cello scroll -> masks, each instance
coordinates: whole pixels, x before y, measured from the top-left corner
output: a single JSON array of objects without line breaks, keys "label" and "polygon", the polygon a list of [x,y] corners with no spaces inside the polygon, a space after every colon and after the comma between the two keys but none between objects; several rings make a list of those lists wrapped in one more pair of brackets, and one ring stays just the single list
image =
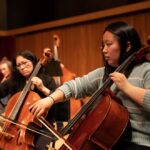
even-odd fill
[{"label": "cello scroll", "polygon": [[[36,56],[35,58],[30,51],[25,51],[25,54],[24,52],[20,52],[16,57],[16,61],[18,60],[18,67],[16,62],[16,65],[17,71],[19,71],[20,75],[24,77],[24,81],[26,81],[22,83],[25,84],[25,85],[22,91],[17,93],[12,96],[7,105],[5,111],[5,117],[12,121],[14,121],[15,122],[13,123],[7,120],[4,120],[4,124],[0,135],[0,148],[5,149],[3,150],[15,149],[19,150],[23,149],[30,150],[35,149],[34,142],[34,135],[29,132],[27,132],[27,128],[22,128],[16,124],[15,123],[16,122],[23,124],[27,126],[31,124],[35,124],[40,127],[41,127],[41,125],[39,121],[34,118],[33,114],[30,112],[29,108],[29,104],[33,104],[34,102],[39,100],[41,97],[36,93],[32,91],[31,90],[31,86],[32,84],[31,79],[38,74],[39,71],[41,67],[45,64],[48,59],[50,55],[50,53],[46,51],[43,55],[43,59],[42,57],[39,62],[36,64],[35,69],[32,61],[26,59],[23,54],[33,56],[33,57],[32,58],[37,62]],[[31,67],[31,71],[29,75],[25,76],[27,74],[21,73],[21,71],[20,66],[24,68],[27,67]],[[23,64],[23,60],[24,62],[28,62],[27,66],[23,65],[26,63]],[[13,136],[8,136],[11,135]]]}]

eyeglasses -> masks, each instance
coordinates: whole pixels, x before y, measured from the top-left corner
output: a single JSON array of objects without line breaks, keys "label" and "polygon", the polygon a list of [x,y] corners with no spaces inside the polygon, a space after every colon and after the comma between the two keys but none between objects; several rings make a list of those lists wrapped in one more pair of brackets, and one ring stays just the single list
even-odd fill
[{"label": "eyeglasses", "polygon": [[21,67],[25,67],[31,62],[29,61],[25,61],[23,62],[22,62],[16,65],[16,66],[19,70]]}]

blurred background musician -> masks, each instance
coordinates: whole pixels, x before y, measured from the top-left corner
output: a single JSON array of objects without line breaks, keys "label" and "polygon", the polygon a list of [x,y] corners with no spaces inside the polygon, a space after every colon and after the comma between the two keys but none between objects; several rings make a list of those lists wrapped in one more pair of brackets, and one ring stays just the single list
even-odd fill
[{"label": "blurred background musician", "polygon": [[[60,39],[58,34],[54,34],[53,37],[53,56],[52,54],[53,59],[52,60],[54,61],[49,61],[51,62],[47,63],[47,70],[46,68],[47,73],[51,75],[51,77],[52,75],[54,79],[56,83],[56,84],[58,87],[64,83],[65,82],[75,78],[76,76],[76,74],[67,68],[65,66],[60,60],[58,54],[59,56]],[[64,115],[68,117],[65,119],[73,118],[73,117],[78,111],[81,107],[83,103],[83,101],[81,100],[77,101],[72,98],[71,98],[70,102],[65,102],[63,107],[64,111],[68,111]],[[51,48],[46,47],[45,50]],[[68,115],[69,113],[69,117]]]},{"label": "blurred background musician", "polygon": [[[10,78],[12,70],[12,62],[10,60],[9,61],[7,57],[3,57],[1,61],[0,62],[0,71],[2,78],[1,79],[1,83],[5,81]],[[1,115],[4,111],[5,107],[6,106],[8,101],[10,97],[10,95],[8,95],[5,97],[0,99],[0,113]]]},{"label": "blurred background musician", "polygon": [[[36,56],[30,51],[29,50],[25,50],[23,51],[19,51],[14,58],[12,62],[13,65],[12,74],[9,79],[6,80],[1,83],[0,84],[0,98],[2,98],[10,94],[12,96],[18,92],[22,91],[23,90],[35,67],[38,62],[38,60]],[[36,77],[33,77],[31,80],[33,86],[31,86],[33,91],[38,94],[42,99],[43,96],[43,98],[47,96],[56,89],[57,86],[56,86],[55,82],[51,76],[50,75],[46,75],[43,71],[43,68],[41,68],[41,69]],[[36,134],[35,133],[34,140],[36,150],[42,150],[47,149],[47,145],[49,145],[50,139],[42,135]],[[57,116],[56,116],[58,109],[61,114],[60,110],[61,111],[57,104],[51,109],[53,110],[48,111],[48,113],[46,119],[47,120],[53,125],[53,123],[57,120]],[[12,99],[10,99],[7,105],[9,108],[14,107],[9,105],[11,100]],[[45,130],[47,131],[44,127],[43,130]],[[24,104],[23,105],[21,109],[23,108]],[[3,113],[6,114],[6,111]],[[24,114],[22,115],[26,115],[28,114]],[[7,106],[6,109],[7,111]],[[28,109],[27,112],[29,111]]]}]

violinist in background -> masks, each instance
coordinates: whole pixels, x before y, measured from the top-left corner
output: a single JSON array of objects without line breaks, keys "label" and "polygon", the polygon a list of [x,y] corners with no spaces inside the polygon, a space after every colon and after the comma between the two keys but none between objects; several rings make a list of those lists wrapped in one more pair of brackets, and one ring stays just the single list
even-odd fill
[{"label": "violinist in background", "polygon": [[[150,150],[150,62],[145,61],[138,63],[132,62],[128,69],[128,73],[126,76],[122,73],[116,72],[116,68],[124,62],[130,55],[139,50],[142,46],[139,36],[135,29],[131,26],[124,22],[115,22],[108,25],[103,32],[101,53],[102,51],[104,58],[105,66],[97,69],[83,76],[71,81],[65,83],[61,86],[54,92],[47,97],[38,101],[31,106],[30,107],[32,113],[36,116],[41,116],[45,111],[50,109],[53,105],[59,102],[66,101],[71,97],[79,98],[83,97],[90,96],[98,89],[102,86],[106,79],[110,78],[114,82],[110,88],[112,90],[116,97],[120,99],[124,107],[126,107],[128,111],[129,115],[129,121],[130,123],[129,130],[127,130],[128,134],[124,135],[120,141],[114,146],[113,146],[112,150]],[[110,124],[110,129],[114,125]]]},{"label": "violinist in background", "polygon": [[[12,96],[16,93],[22,91],[35,67],[38,61],[37,57],[30,51],[26,50],[22,51],[20,51],[18,52],[13,60],[13,65],[12,74],[10,78],[0,84],[0,98],[2,98],[10,94]],[[45,75],[42,70],[43,70],[42,67],[41,69],[36,77],[34,77],[31,79],[32,83],[32,90],[36,93],[42,98],[46,97],[56,89],[56,85],[54,81],[51,76]],[[47,147],[48,143],[49,145],[50,139],[42,135],[38,134],[37,133],[34,137],[34,139],[36,150],[43,150],[48,149]],[[52,125],[57,120],[56,115],[57,114],[56,111],[60,110],[58,106],[56,105],[54,105],[51,110],[49,110],[46,118]],[[26,117],[26,114],[24,114],[24,117]],[[8,102],[8,105],[10,108],[9,104]]]},{"label": "violinist in background", "polygon": [[[12,62],[11,61],[6,58],[8,57],[3,57],[1,61],[0,62],[0,72],[2,76],[1,83],[9,79],[11,75],[12,69]],[[6,106],[8,101],[10,97],[10,95],[7,95],[7,96],[1,99],[0,100],[0,113],[1,115],[4,111],[5,107]]]}]

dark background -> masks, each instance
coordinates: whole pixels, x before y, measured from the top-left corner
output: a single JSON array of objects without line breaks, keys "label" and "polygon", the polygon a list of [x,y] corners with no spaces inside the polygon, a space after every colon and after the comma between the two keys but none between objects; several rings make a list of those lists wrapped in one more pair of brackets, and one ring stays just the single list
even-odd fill
[{"label": "dark background", "polygon": [[4,30],[13,29],[26,26],[33,25],[50,21],[69,17],[83,14],[92,12],[106,9],[129,4],[137,2],[142,0],[0,0],[0,30]]}]

